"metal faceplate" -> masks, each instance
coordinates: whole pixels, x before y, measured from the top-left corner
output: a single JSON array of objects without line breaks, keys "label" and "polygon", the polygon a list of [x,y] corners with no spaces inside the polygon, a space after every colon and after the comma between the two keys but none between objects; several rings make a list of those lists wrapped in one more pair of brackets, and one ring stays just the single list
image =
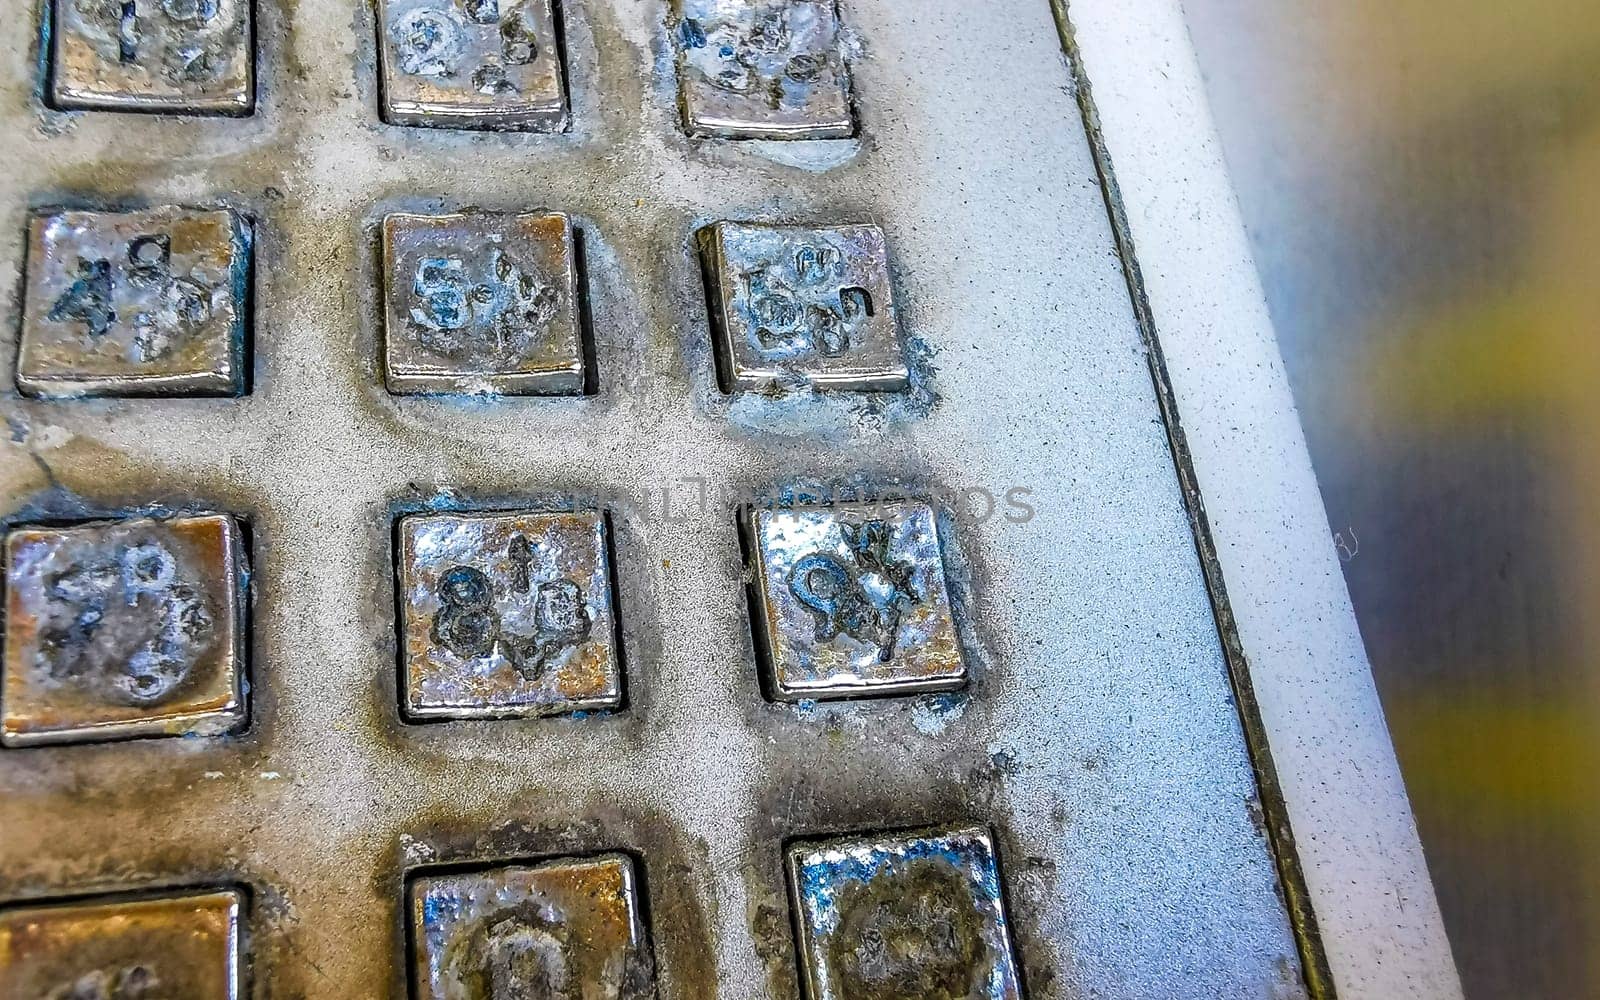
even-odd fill
[{"label": "metal faceplate", "polygon": [[[60,209],[229,208],[251,223],[254,272],[245,396],[35,400],[8,389],[0,463],[10,527],[178,512],[226,512],[240,519],[248,721],[240,732],[0,750],[0,907],[108,892],[241,890],[248,996],[284,998],[425,996],[415,893],[443,885],[456,906],[497,891],[555,900],[582,865],[612,858],[609,953],[561,944],[590,932],[573,911],[541,932],[512,926],[494,947],[554,949],[573,969],[626,960],[606,990],[680,1000],[794,1000],[836,974],[889,998],[916,948],[942,949],[928,980],[1035,998],[1293,998],[1305,992],[1236,706],[1146,361],[1051,10],[1043,0],[842,2],[837,39],[856,137],[800,141],[689,138],[683,124],[679,16],[665,0],[568,0],[559,10],[572,128],[555,134],[402,127],[381,121],[377,11],[369,5],[257,3],[257,107],[244,119],[51,111],[40,101],[40,44],[15,31],[0,45],[0,278],[22,289],[29,218]],[[557,396],[392,395],[384,384],[385,216],[560,212],[570,217],[594,393]],[[722,222],[879,227],[908,384],[892,391],[721,390],[698,233]],[[418,630],[418,646],[496,642],[508,690],[592,652],[622,676],[594,707],[437,719],[407,711],[399,528],[410,516],[606,512],[600,544],[523,567],[511,534],[447,556],[456,604],[499,621]],[[856,514],[792,552],[777,596],[791,643],[850,651],[857,676],[889,645],[889,671],[908,670],[906,635],[944,648],[939,685],[870,699],[768,700],[772,651],[753,624],[747,503],[777,493],[796,501],[905,499],[900,515]],[[899,900],[809,931],[839,971],[803,973],[791,898],[807,852],[843,843],[874,868],[829,867],[838,900]],[[515,953],[453,985],[540,982]],[[853,950],[838,928],[865,927],[900,951]],[[919,849],[970,860],[935,864],[895,867]],[[957,945],[983,975],[963,980],[947,961]],[[443,576],[416,606],[437,619]],[[3,328],[21,329],[23,299],[13,296]]]}]

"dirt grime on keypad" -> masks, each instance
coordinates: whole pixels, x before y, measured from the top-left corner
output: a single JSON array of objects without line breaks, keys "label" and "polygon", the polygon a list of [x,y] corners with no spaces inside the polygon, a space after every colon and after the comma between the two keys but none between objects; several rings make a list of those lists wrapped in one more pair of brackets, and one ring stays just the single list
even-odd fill
[{"label": "dirt grime on keypad", "polygon": [[[573,125],[563,134],[471,131],[383,124],[376,4],[261,3],[261,107],[246,119],[91,114],[41,107],[31,59],[7,60],[0,109],[16,147],[3,186],[9,231],[21,237],[30,208],[223,204],[257,219],[255,392],[239,399],[3,401],[19,439],[0,449],[0,471],[14,497],[59,484],[108,514],[155,500],[249,514],[257,556],[251,729],[239,736],[0,751],[0,898],[238,875],[276,914],[252,927],[256,982],[275,997],[404,996],[403,872],[417,865],[579,856],[623,849],[642,861],[664,999],[794,1000],[800,988],[780,853],[787,839],[959,822],[996,827],[1027,985],[1034,996],[1293,996],[1294,957],[1266,850],[1248,820],[1249,771],[1148,372],[1056,36],[1044,5],[956,0],[843,4],[860,132],[856,139],[727,141],[684,133],[671,4],[590,0],[563,3]],[[949,534],[969,565],[949,568],[973,680],[961,693],[803,705],[766,702],[750,641],[733,508],[619,516],[617,570],[629,689],[622,712],[410,725],[400,712],[391,502],[501,505],[552,492],[682,489],[680,475],[724,483],[853,476],[1033,488],[1038,518]],[[383,383],[383,281],[377,234],[384,214],[466,212],[564,211],[587,234],[599,389],[593,397],[396,396]],[[727,395],[719,390],[694,231],[725,218],[794,225],[868,219],[883,229],[914,384],[908,393]],[[5,273],[21,284],[23,239],[0,241]],[[461,849],[412,860],[404,843]]]}]

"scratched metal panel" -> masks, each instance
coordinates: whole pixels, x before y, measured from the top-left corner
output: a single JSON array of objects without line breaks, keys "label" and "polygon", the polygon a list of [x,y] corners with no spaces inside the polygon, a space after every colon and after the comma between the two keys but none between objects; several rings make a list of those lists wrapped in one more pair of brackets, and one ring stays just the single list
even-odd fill
[{"label": "scratched metal panel", "polygon": [[[860,138],[811,144],[697,141],[683,136],[664,2],[570,0],[564,15],[573,125],[565,135],[478,134],[380,124],[372,13],[364,5],[259,3],[259,101],[251,118],[174,118],[46,112],[37,99],[37,41],[9,33],[0,65],[0,275],[20,290],[26,214],[39,206],[227,205],[254,217],[256,262],[252,394],[238,399],[30,401],[7,389],[0,466],[10,515],[112,512],[150,503],[228,510],[248,519],[253,567],[250,729],[235,737],[6,750],[0,757],[0,900],[184,883],[248,885],[251,987],[257,997],[404,996],[405,876],[420,864],[626,851],[640,860],[663,997],[797,997],[783,858],[787,841],[895,827],[992,825],[1023,979],[1030,997],[1295,997],[1303,992],[1241,732],[1152,389],[1049,7],[1043,0],[846,2]],[[497,505],[574,490],[640,498],[611,505],[628,704],[613,715],[407,725],[399,712],[391,545],[394,516],[430,506]],[[1035,515],[1025,524],[942,515],[952,599],[973,680],[966,693],[809,706],[765,702],[748,622],[733,500],[698,505],[693,476],[727,492],[807,478],[931,492],[1026,489]],[[474,208],[567,211],[584,234],[600,390],[596,396],[469,401],[388,395],[381,379],[380,219],[386,212]],[[899,318],[913,347],[913,391],[895,401],[729,399],[718,392],[694,233],[721,218],[825,224],[871,220],[888,236]],[[21,295],[13,294],[0,327],[14,337]]]}]

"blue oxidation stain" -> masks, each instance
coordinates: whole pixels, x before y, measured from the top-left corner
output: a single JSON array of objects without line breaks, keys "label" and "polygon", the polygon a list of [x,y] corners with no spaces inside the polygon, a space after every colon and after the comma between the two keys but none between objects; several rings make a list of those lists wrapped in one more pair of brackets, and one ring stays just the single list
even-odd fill
[{"label": "blue oxidation stain", "polygon": [[729,418],[742,430],[765,437],[803,437],[855,442],[858,435],[876,433],[895,427],[907,427],[929,418],[939,405],[937,349],[915,332],[904,336],[905,354],[909,377],[909,388],[899,392],[869,393],[837,393],[817,389],[809,385],[776,382],[765,392],[742,392],[726,398]]},{"label": "blue oxidation stain", "polygon": [[810,973],[815,980],[817,1000],[851,997],[908,996],[913,983],[885,978],[871,984],[860,979],[860,970],[844,969],[839,956],[859,957],[863,943],[837,940],[849,918],[844,908],[899,898],[925,889],[897,884],[922,873],[944,871],[953,887],[941,900],[951,914],[966,914],[955,922],[964,926],[966,952],[943,952],[941,945],[953,945],[964,932],[952,929],[943,940],[931,931],[924,945],[931,950],[924,956],[900,953],[889,959],[908,967],[956,969],[955,978],[935,976],[916,986],[940,999],[965,1000],[970,997],[1009,1000],[1021,996],[1012,957],[997,865],[980,831],[962,831],[901,841],[852,841],[829,845],[808,845],[800,848],[797,879],[804,920],[813,942]]},{"label": "blue oxidation stain", "polygon": [[994,866],[969,843],[938,839],[920,839],[893,845],[884,845],[860,852],[836,849],[819,852],[804,867],[802,875],[802,895],[814,917],[814,924],[822,931],[831,931],[837,926],[838,914],[834,903],[836,888],[844,882],[867,882],[915,860],[932,859],[966,872],[985,903],[1000,899],[998,875]]},{"label": "blue oxidation stain", "polygon": [[445,888],[435,887],[425,891],[422,903],[422,931],[430,945],[430,964],[437,965],[440,960],[457,923],[464,917],[467,903],[459,893]]}]

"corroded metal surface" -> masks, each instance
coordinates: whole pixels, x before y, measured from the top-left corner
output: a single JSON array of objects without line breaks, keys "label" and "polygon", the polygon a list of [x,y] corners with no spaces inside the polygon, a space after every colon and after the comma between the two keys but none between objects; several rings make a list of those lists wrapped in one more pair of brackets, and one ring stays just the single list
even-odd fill
[{"label": "corroded metal surface", "polygon": [[378,0],[384,119],[397,124],[455,128],[516,129],[540,132],[559,132],[568,128],[568,107],[553,0]]},{"label": "corroded metal surface", "polygon": [[851,104],[849,71],[845,61],[836,0],[678,0],[674,25],[684,126],[691,134],[732,138],[804,139],[844,138],[855,134],[856,124]]},{"label": "corroded metal surface", "polygon": [[583,389],[585,363],[581,343],[573,230],[568,217],[558,212],[516,215],[463,214],[438,216],[394,214],[384,218],[383,233],[387,309],[385,324],[385,380],[391,391],[523,394],[576,394]]},{"label": "corroded metal surface", "polygon": [[189,394],[230,396],[243,390],[250,270],[250,235],[245,222],[231,211],[166,207],[134,212],[67,211],[37,216],[30,221],[26,297],[17,379],[23,391],[40,396]]},{"label": "corroded metal surface", "polygon": [[[0,901],[159,886],[244,883],[253,890],[249,956],[256,999],[407,996],[407,874],[623,851],[639,860],[661,995],[669,1000],[797,1000],[801,989],[785,872],[785,843],[888,829],[990,827],[1001,859],[1018,972],[1030,1000],[1300,996],[1295,951],[1253,805],[1250,767],[1147,370],[1048,7],[1028,0],[844,4],[861,136],[813,143],[692,139],[682,127],[673,11],[666,2],[591,0],[563,5],[574,127],[557,135],[408,128],[381,121],[375,6],[260,4],[262,102],[250,119],[111,115],[45,110],[31,94],[37,52],[0,36],[0,236],[0,272],[20,287],[28,210],[56,204],[225,204],[256,221],[253,392],[227,399],[1,399],[0,471],[7,527],[164,510],[227,510],[249,519],[253,560],[249,727],[225,736],[4,750],[0,760]],[[595,493],[612,516],[616,645],[628,695],[622,708],[538,718],[417,720],[405,707],[396,569],[396,514],[539,510],[541,498]],[[958,691],[817,703],[764,698],[734,494],[836,484],[933,499],[966,686]],[[557,397],[392,394],[385,384],[383,218],[465,212],[565,212],[584,236],[596,393]],[[720,392],[696,232],[726,218],[778,224],[867,219],[882,229],[912,385],[906,392]],[[969,486],[1024,503],[988,518]],[[493,577],[493,559],[458,564]]]},{"label": "corroded metal surface", "polygon": [[614,854],[590,859],[561,859],[533,865],[511,865],[461,873],[420,874],[409,885],[410,927],[414,965],[415,1000],[656,1000],[654,963],[641,913],[634,862],[627,856]]},{"label": "corroded metal surface", "polygon": [[617,649],[605,517],[597,512],[499,514],[423,514],[404,517],[398,527],[397,566],[406,712],[420,718],[534,716],[621,706],[622,676]]},{"label": "corroded metal surface", "polygon": [[775,697],[790,700],[953,690],[966,684],[967,674],[952,614],[934,511],[926,502],[901,501],[872,505],[839,504],[820,509],[760,510],[749,514],[755,576],[753,617]]},{"label": "corroded metal surface", "polygon": [[244,565],[238,527],[229,516],[214,515],[159,521],[144,519],[77,526],[18,529],[6,536],[6,617],[4,672],[0,678],[1,742],[14,746],[150,735],[219,734],[238,727],[245,718],[240,595]]},{"label": "corroded metal surface", "polygon": [[54,3],[50,94],[57,107],[189,113],[248,114],[255,102],[252,0],[47,0]]},{"label": "corroded metal surface", "polygon": [[810,1000],[1021,1000],[1022,993],[1014,958],[995,850],[988,830],[972,828],[919,834],[898,834],[792,845],[787,854],[803,979]]},{"label": "corroded metal surface", "polygon": [[245,899],[235,889],[157,898],[117,899],[0,909],[0,997],[9,1000],[232,1000],[242,995],[241,930]]},{"label": "corroded metal surface", "polygon": [[876,225],[856,225],[822,228],[721,223],[703,230],[699,237],[719,358],[719,379],[725,391],[778,391],[800,387],[896,392],[910,386],[910,375],[895,312],[884,234]]}]

